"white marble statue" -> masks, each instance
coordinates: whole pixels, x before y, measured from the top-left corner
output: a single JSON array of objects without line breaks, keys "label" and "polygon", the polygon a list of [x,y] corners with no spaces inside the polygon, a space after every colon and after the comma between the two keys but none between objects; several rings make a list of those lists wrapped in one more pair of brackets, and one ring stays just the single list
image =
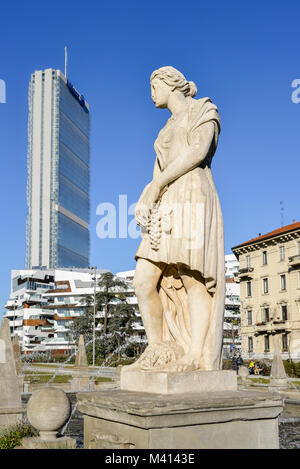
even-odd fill
[{"label": "white marble statue", "polygon": [[134,285],[149,345],[142,356],[133,366],[145,369],[174,371],[219,370],[221,365],[225,285],[223,223],[219,201],[211,173],[211,161],[216,150],[220,128],[220,120],[217,108],[209,98],[193,99],[197,92],[196,84],[185,79],[182,73],[170,66],[155,70],[151,76],[151,94],[156,108],[167,108],[172,115],[159,133],[154,145],[156,156],[152,181],[145,188],[137,204],[135,215],[137,224],[142,228],[143,238],[136,254],[137,262]]}]

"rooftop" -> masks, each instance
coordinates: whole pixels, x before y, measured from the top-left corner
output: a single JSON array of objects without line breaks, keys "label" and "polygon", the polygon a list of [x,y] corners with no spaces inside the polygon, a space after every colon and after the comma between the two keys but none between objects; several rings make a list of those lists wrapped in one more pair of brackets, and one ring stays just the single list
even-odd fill
[{"label": "rooftop", "polygon": [[293,223],[277,229],[263,235],[258,235],[260,236],[250,239],[249,241],[245,242],[233,247],[232,250],[240,248],[240,247],[259,242],[272,237],[284,234],[300,229],[300,222],[296,222],[294,221]]}]

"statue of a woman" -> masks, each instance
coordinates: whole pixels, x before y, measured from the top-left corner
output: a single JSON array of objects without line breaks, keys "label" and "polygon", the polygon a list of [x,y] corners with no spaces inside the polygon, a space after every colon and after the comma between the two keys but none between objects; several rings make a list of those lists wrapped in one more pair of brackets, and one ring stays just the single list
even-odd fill
[{"label": "statue of a woman", "polygon": [[151,76],[151,96],[157,108],[168,108],[172,115],[159,133],[154,145],[156,156],[152,181],[145,188],[136,206],[135,217],[143,232],[143,238],[136,255],[137,262],[134,285],[149,345],[135,365],[145,369],[162,369],[170,371],[183,371],[220,369],[221,363],[225,285],[223,224],[221,210],[211,172],[211,161],[216,150],[220,128],[220,121],[217,108],[209,98],[193,99],[197,92],[196,84],[186,80],[182,73],[170,66],[155,70]]}]

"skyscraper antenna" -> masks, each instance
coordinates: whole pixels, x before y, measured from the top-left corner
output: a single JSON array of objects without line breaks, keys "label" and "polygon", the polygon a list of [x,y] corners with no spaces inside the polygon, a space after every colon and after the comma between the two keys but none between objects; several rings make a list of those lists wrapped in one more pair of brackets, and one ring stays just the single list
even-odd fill
[{"label": "skyscraper antenna", "polygon": [[284,225],[284,210],[283,201],[280,201],[281,211],[281,227],[285,226]]},{"label": "skyscraper antenna", "polygon": [[65,46],[64,50],[65,48],[65,77],[67,80],[67,47]]}]

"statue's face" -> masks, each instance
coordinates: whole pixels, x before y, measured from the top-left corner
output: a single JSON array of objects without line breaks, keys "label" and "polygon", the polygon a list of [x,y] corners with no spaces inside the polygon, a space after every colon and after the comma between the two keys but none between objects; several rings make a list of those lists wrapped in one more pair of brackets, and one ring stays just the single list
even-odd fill
[{"label": "statue's face", "polygon": [[152,99],[154,103],[157,108],[166,108],[168,103],[169,96],[171,92],[171,88],[161,80],[157,78],[154,78],[151,82],[151,93]]}]

